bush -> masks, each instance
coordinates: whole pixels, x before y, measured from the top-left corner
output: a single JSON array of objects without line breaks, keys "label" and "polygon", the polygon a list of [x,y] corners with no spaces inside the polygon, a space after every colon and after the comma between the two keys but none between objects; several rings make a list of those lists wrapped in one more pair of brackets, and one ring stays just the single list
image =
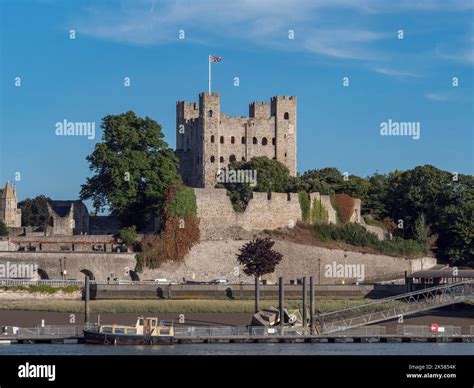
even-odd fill
[{"label": "bush", "polygon": [[137,229],[135,225],[131,226],[120,229],[119,236],[119,237],[122,241],[127,247],[132,247],[137,238]]},{"label": "bush", "polygon": [[368,225],[379,227],[383,229],[383,230],[387,230],[387,228],[384,222],[376,220],[370,215],[364,215],[363,218],[365,223]]},{"label": "bush", "polygon": [[321,202],[321,200],[314,199],[312,203],[311,218],[312,223],[327,224],[328,224],[329,220],[328,212],[327,211],[324,207]]},{"label": "bush", "polygon": [[337,208],[337,210],[343,223],[348,223],[354,213],[355,205],[355,199],[346,194],[335,194],[335,201]]},{"label": "bush", "polygon": [[4,222],[2,221],[0,221],[0,236],[8,236],[9,234],[8,230]]},{"label": "bush", "polygon": [[184,217],[193,216],[197,214],[197,210],[196,199],[195,193],[193,189],[182,185],[174,185],[168,189],[166,193],[166,200],[165,205],[164,218],[169,219],[179,217],[183,218]]},{"label": "bush", "polygon": [[313,234],[316,239],[323,242],[334,241],[339,241],[350,245],[368,247],[372,248],[383,254],[394,256],[408,256],[427,255],[427,250],[424,243],[413,240],[408,240],[397,238],[387,241],[380,241],[375,234],[368,232],[361,226],[357,224],[348,223],[348,224],[339,225],[327,224],[329,225],[319,224],[313,225]]},{"label": "bush", "polygon": [[164,261],[181,261],[189,251],[194,244],[200,240],[199,221],[196,215],[197,211],[196,197],[193,189],[180,185],[175,185],[166,190],[166,199],[162,216],[163,225],[163,229],[161,233],[157,234],[146,235],[141,242],[141,252],[136,257],[136,264],[135,271],[140,272],[146,267],[151,269],[159,267]]},{"label": "bush", "polygon": [[308,224],[311,220],[311,204],[310,197],[308,193],[304,191],[299,191],[298,194],[299,202],[301,210],[302,220]]}]

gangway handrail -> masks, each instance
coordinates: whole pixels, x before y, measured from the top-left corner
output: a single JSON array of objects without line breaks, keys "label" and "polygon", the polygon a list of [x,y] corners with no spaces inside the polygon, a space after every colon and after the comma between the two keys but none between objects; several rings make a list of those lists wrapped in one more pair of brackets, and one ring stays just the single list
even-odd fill
[{"label": "gangway handrail", "polygon": [[440,286],[429,287],[424,289],[402,294],[395,295],[390,297],[379,299],[375,301],[364,304],[349,307],[335,311],[325,313],[317,314],[318,317],[324,317],[357,309],[363,308],[396,300],[404,299],[408,297],[428,293],[434,291],[441,291],[439,290],[449,289],[465,285],[466,284],[474,284],[474,280],[468,280],[466,281],[458,282]]}]

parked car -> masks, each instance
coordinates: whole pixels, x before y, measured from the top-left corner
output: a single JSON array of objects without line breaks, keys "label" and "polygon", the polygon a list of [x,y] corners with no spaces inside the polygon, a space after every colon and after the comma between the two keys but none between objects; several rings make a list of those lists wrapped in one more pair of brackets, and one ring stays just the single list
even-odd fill
[{"label": "parked car", "polygon": [[213,284],[227,284],[230,282],[226,279],[222,278],[220,279],[216,279],[211,282]]}]

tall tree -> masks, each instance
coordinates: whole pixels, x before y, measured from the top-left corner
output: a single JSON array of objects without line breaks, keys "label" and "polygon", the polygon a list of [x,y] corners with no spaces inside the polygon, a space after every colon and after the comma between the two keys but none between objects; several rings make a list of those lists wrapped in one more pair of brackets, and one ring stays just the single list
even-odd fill
[{"label": "tall tree", "polygon": [[237,259],[240,264],[244,266],[244,273],[250,276],[255,276],[255,312],[259,312],[259,278],[266,274],[273,273],[276,267],[283,258],[282,254],[272,249],[274,242],[269,238],[262,239],[258,238],[249,242],[239,249],[240,253],[237,255]]},{"label": "tall tree", "polygon": [[135,225],[143,227],[162,212],[163,208],[165,192],[168,187],[181,181],[178,171],[178,160],[165,141],[160,125],[148,117],[143,118],[137,117],[133,111],[117,115],[110,115],[103,118],[101,126],[103,130],[102,142],[97,144],[92,154],[87,157],[93,176],[88,178],[82,186],[80,194],[81,199],[91,199],[96,212],[108,208],[112,214],[119,216],[125,225]]},{"label": "tall tree", "polygon": [[18,207],[22,210],[22,226],[44,227],[47,221],[48,215],[47,204],[50,200],[50,198],[43,195],[40,195],[34,198],[28,198],[18,203]]}]

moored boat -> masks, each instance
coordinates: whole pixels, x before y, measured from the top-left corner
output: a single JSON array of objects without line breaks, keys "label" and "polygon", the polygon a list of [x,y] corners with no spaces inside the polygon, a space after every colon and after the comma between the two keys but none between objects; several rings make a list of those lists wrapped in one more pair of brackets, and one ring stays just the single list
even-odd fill
[{"label": "moored boat", "polygon": [[174,330],[173,323],[161,321],[155,317],[138,317],[135,325],[131,326],[115,324],[101,325],[94,329],[84,329],[84,337],[86,343],[124,345],[140,345],[169,344],[174,343]]}]

